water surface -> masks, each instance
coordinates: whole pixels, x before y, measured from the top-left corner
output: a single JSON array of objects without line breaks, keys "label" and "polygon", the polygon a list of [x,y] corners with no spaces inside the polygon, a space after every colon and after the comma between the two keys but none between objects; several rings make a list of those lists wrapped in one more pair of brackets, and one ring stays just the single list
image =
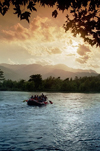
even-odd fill
[{"label": "water surface", "polygon": [[1,90],[0,95],[0,151],[36,151],[73,151],[71,150],[78,151],[100,151],[100,94],[65,93],[43,93],[48,96],[49,100],[53,101],[53,103],[46,106],[41,107],[37,107],[29,106],[23,101],[36,93],[31,92],[2,92]]}]

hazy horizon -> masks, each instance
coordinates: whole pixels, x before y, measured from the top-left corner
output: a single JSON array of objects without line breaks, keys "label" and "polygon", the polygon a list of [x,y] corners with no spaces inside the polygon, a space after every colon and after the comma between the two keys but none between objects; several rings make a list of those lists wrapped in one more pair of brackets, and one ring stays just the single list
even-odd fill
[{"label": "hazy horizon", "polygon": [[[66,69],[64,69],[64,67],[67,68],[66,67],[70,69],[82,70],[85,71],[85,70],[90,71],[88,70],[95,71],[96,72],[94,68],[94,70],[92,69],[83,69],[77,68],[73,67],[75,68],[71,67],[67,66],[67,65],[62,63],[56,64],[42,64],[36,63],[24,64],[26,63],[19,64],[15,64],[11,63],[13,64],[9,63],[0,63],[0,65],[12,65],[10,66],[14,65],[12,66],[16,65],[14,66],[21,65],[27,65],[25,66],[31,65],[35,65],[48,66],[58,66],[62,67],[65,71]],[[97,71],[97,73],[98,73],[98,72]]]}]

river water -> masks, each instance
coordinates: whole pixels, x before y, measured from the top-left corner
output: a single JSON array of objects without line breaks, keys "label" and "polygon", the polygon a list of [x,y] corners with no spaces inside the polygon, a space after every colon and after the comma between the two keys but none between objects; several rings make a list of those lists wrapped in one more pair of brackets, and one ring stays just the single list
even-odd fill
[{"label": "river water", "polygon": [[[100,94],[73,93],[43,93],[47,95],[49,100],[53,101],[53,104],[49,104],[45,106],[41,107],[28,106],[26,102],[23,102],[23,100],[27,100],[30,96],[36,94],[31,92],[2,92],[1,90],[0,95],[0,151],[57,151],[96,151],[100,151]],[[41,93],[36,93],[39,94]]]}]

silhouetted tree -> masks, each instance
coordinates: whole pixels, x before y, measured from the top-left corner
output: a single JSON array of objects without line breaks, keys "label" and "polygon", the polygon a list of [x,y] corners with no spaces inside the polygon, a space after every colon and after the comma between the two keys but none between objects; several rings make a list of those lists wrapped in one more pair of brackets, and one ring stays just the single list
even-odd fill
[{"label": "silhouetted tree", "polygon": [[4,79],[4,73],[0,68],[0,81],[3,81]]},{"label": "silhouetted tree", "polygon": [[34,81],[30,81],[29,83],[28,81],[24,87],[25,87],[25,90],[30,91],[34,91],[35,90],[35,86]]},{"label": "silhouetted tree", "polygon": [[41,88],[42,82],[42,76],[39,74],[35,74],[37,75],[31,75],[29,81],[30,83],[30,81],[34,81],[35,89],[35,90],[39,90],[40,86]]},{"label": "silhouetted tree", "polygon": [[54,90],[55,81],[55,77],[50,76],[49,78],[48,76],[48,78],[44,80],[44,86],[46,90]]},{"label": "silhouetted tree", "polygon": [[[41,75],[37,74],[38,75],[34,75],[30,76],[30,77],[29,81],[21,80],[17,81],[13,81],[8,79],[9,80],[4,80],[4,81],[0,83],[0,91],[3,90],[18,91],[43,91],[60,92],[100,92],[100,75],[92,77],[79,77],[81,78],[76,77],[73,79],[69,80],[69,78],[67,78],[64,80],[60,79],[60,77],[56,78],[51,76],[46,79],[42,80]],[[40,78],[40,82],[39,80]]]},{"label": "silhouetted tree", "polygon": [[[100,46],[100,0],[3,0],[3,2],[0,1],[0,13],[4,16],[12,4],[14,7],[14,14],[18,14],[17,15],[22,21],[22,19],[26,19],[29,23],[29,18],[31,14],[32,11],[37,11],[37,9],[35,7],[36,3],[39,3],[41,7],[46,5],[52,7],[55,5],[56,5],[56,11],[55,9],[52,13],[52,16],[56,18],[58,14],[58,10],[64,11],[69,9],[70,11],[70,15],[68,10],[65,18],[67,19],[64,25],[65,31],[67,31],[70,29],[74,36],[75,36],[78,34],[87,42],[93,46],[93,45]],[[25,9],[26,8],[28,9]]]}]

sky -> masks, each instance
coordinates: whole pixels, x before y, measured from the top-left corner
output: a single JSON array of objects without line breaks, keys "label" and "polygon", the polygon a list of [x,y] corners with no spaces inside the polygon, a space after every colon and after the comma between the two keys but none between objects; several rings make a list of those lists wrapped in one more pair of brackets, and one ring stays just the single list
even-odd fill
[{"label": "sky", "polygon": [[66,18],[66,12],[62,13],[63,12],[59,12],[57,19],[52,17],[52,12],[55,8],[44,7],[46,8],[37,6],[37,12],[32,12],[29,24],[26,20],[19,21],[21,20],[16,16],[18,15],[13,14],[14,12],[12,8],[9,10],[5,16],[0,15],[0,63],[17,64],[32,64],[34,63],[44,65],[66,64],[68,67],[82,69],[90,69],[94,70],[99,73],[100,73],[100,47],[90,46],[90,45],[86,43],[85,44],[83,39],[78,34],[77,37],[73,37],[72,33],[70,31],[66,32],[65,31],[63,27],[64,22],[65,24]]}]

